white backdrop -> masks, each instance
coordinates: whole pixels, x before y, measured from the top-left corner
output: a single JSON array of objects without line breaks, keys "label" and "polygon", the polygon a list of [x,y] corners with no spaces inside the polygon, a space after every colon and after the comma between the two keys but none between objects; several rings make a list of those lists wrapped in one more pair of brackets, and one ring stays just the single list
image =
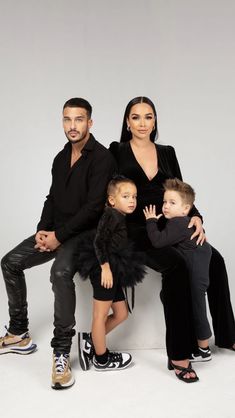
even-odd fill
[{"label": "white backdrop", "polygon": [[[64,102],[71,97],[80,96],[89,100],[94,108],[94,126],[92,130],[97,139],[107,146],[111,141],[119,139],[124,108],[129,100],[138,95],[148,95],[155,103],[158,111],[160,142],[175,146],[185,180],[193,185],[197,193],[197,206],[203,215],[208,238],[223,254],[227,263],[233,302],[235,297],[233,242],[234,232],[234,140],[235,58],[234,54],[235,34],[234,21],[235,3],[231,0],[168,0],[84,1],[72,0],[68,1],[0,0],[0,55],[1,59],[0,96],[1,113],[0,170],[1,194],[0,256],[4,254],[24,238],[34,232],[50,182],[50,171],[53,157],[63,146],[66,140],[61,127],[61,111]],[[137,290],[137,308],[132,318],[113,337],[114,346],[151,347],[164,345],[164,331],[161,304],[158,297],[160,286],[159,277],[152,273]],[[42,332],[52,329],[53,311],[53,296],[50,288],[48,264],[27,272],[31,325],[32,333],[37,336],[39,327]],[[89,327],[89,317],[90,289],[88,283],[80,285],[77,315],[79,327]],[[8,323],[7,302],[3,280],[0,280],[0,326]]]}]

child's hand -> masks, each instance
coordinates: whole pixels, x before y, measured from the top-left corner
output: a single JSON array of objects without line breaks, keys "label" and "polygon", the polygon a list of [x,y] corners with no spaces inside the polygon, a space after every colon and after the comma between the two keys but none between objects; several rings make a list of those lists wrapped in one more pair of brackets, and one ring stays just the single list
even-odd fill
[{"label": "child's hand", "polygon": [[158,217],[156,215],[156,209],[155,205],[149,205],[149,209],[147,206],[145,206],[145,210],[144,208],[143,210],[146,220],[151,218],[155,218],[158,219]]},{"label": "child's hand", "polygon": [[112,271],[111,271],[109,263],[106,263],[101,266],[101,286],[105,287],[105,288],[109,289],[113,287],[113,278]]}]

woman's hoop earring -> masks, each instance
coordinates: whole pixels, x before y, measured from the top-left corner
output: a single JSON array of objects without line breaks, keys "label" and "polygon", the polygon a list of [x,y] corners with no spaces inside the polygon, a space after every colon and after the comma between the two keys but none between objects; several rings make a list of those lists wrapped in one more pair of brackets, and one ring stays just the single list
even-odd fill
[{"label": "woman's hoop earring", "polygon": [[127,131],[130,131],[130,126],[127,126]]}]

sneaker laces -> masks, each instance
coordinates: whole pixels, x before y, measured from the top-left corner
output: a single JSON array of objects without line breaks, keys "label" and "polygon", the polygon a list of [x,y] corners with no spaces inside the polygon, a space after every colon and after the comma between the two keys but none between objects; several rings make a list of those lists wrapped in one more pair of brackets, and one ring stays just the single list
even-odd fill
[{"label": "sneaker laces", "polygon": [[54,361],[55,359],[55,367],[56,373],[63,373],[65,369],[67,366],[69,358],[69,354],[55,354]]}]

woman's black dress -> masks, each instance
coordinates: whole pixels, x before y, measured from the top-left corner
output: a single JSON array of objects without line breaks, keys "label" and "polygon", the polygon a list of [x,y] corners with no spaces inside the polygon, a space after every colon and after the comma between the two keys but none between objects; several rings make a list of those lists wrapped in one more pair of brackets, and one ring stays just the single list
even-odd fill
[{"label": "woman's black dress", "polygon": [[[144,250],[146,254],[146,265],[162,274],[162,284],[161,299],[163,303],[166,325],[166,343],[168,357],[175,360],[187,359],[197,346],[194,330],[190,288],[187,269],[184,260],[174,247],[157,249],[152,246],[148,238],[145,226],[145,219],[143,213],[144,205],[155,204],[157,208],[157,212],[161,212],[163,197],[163,183],[166,178],[176,177],[183,180],[174,149],[172,146],[156,145],[159,170],[155,177],[150,181],[136,159],[129,142],[125,143],[112,142],[110,149],[117,162],[118,172],[133,180],[136,184],[138,198],[136,211],[127,217],[128,229],[131,238],[134,242],[136,250]],[[231,347],[235,340],[235,324],[230,299],[227,275],[223,259],[217,250],[213,249],[210,271],[210,285],[208,291],[208,299],[212,316],[216,344],[221,347]],[[191,211],[190,216],[202,216],[194,206]],[[162,217],[162,227],[164,227],[164,221]]]}]

